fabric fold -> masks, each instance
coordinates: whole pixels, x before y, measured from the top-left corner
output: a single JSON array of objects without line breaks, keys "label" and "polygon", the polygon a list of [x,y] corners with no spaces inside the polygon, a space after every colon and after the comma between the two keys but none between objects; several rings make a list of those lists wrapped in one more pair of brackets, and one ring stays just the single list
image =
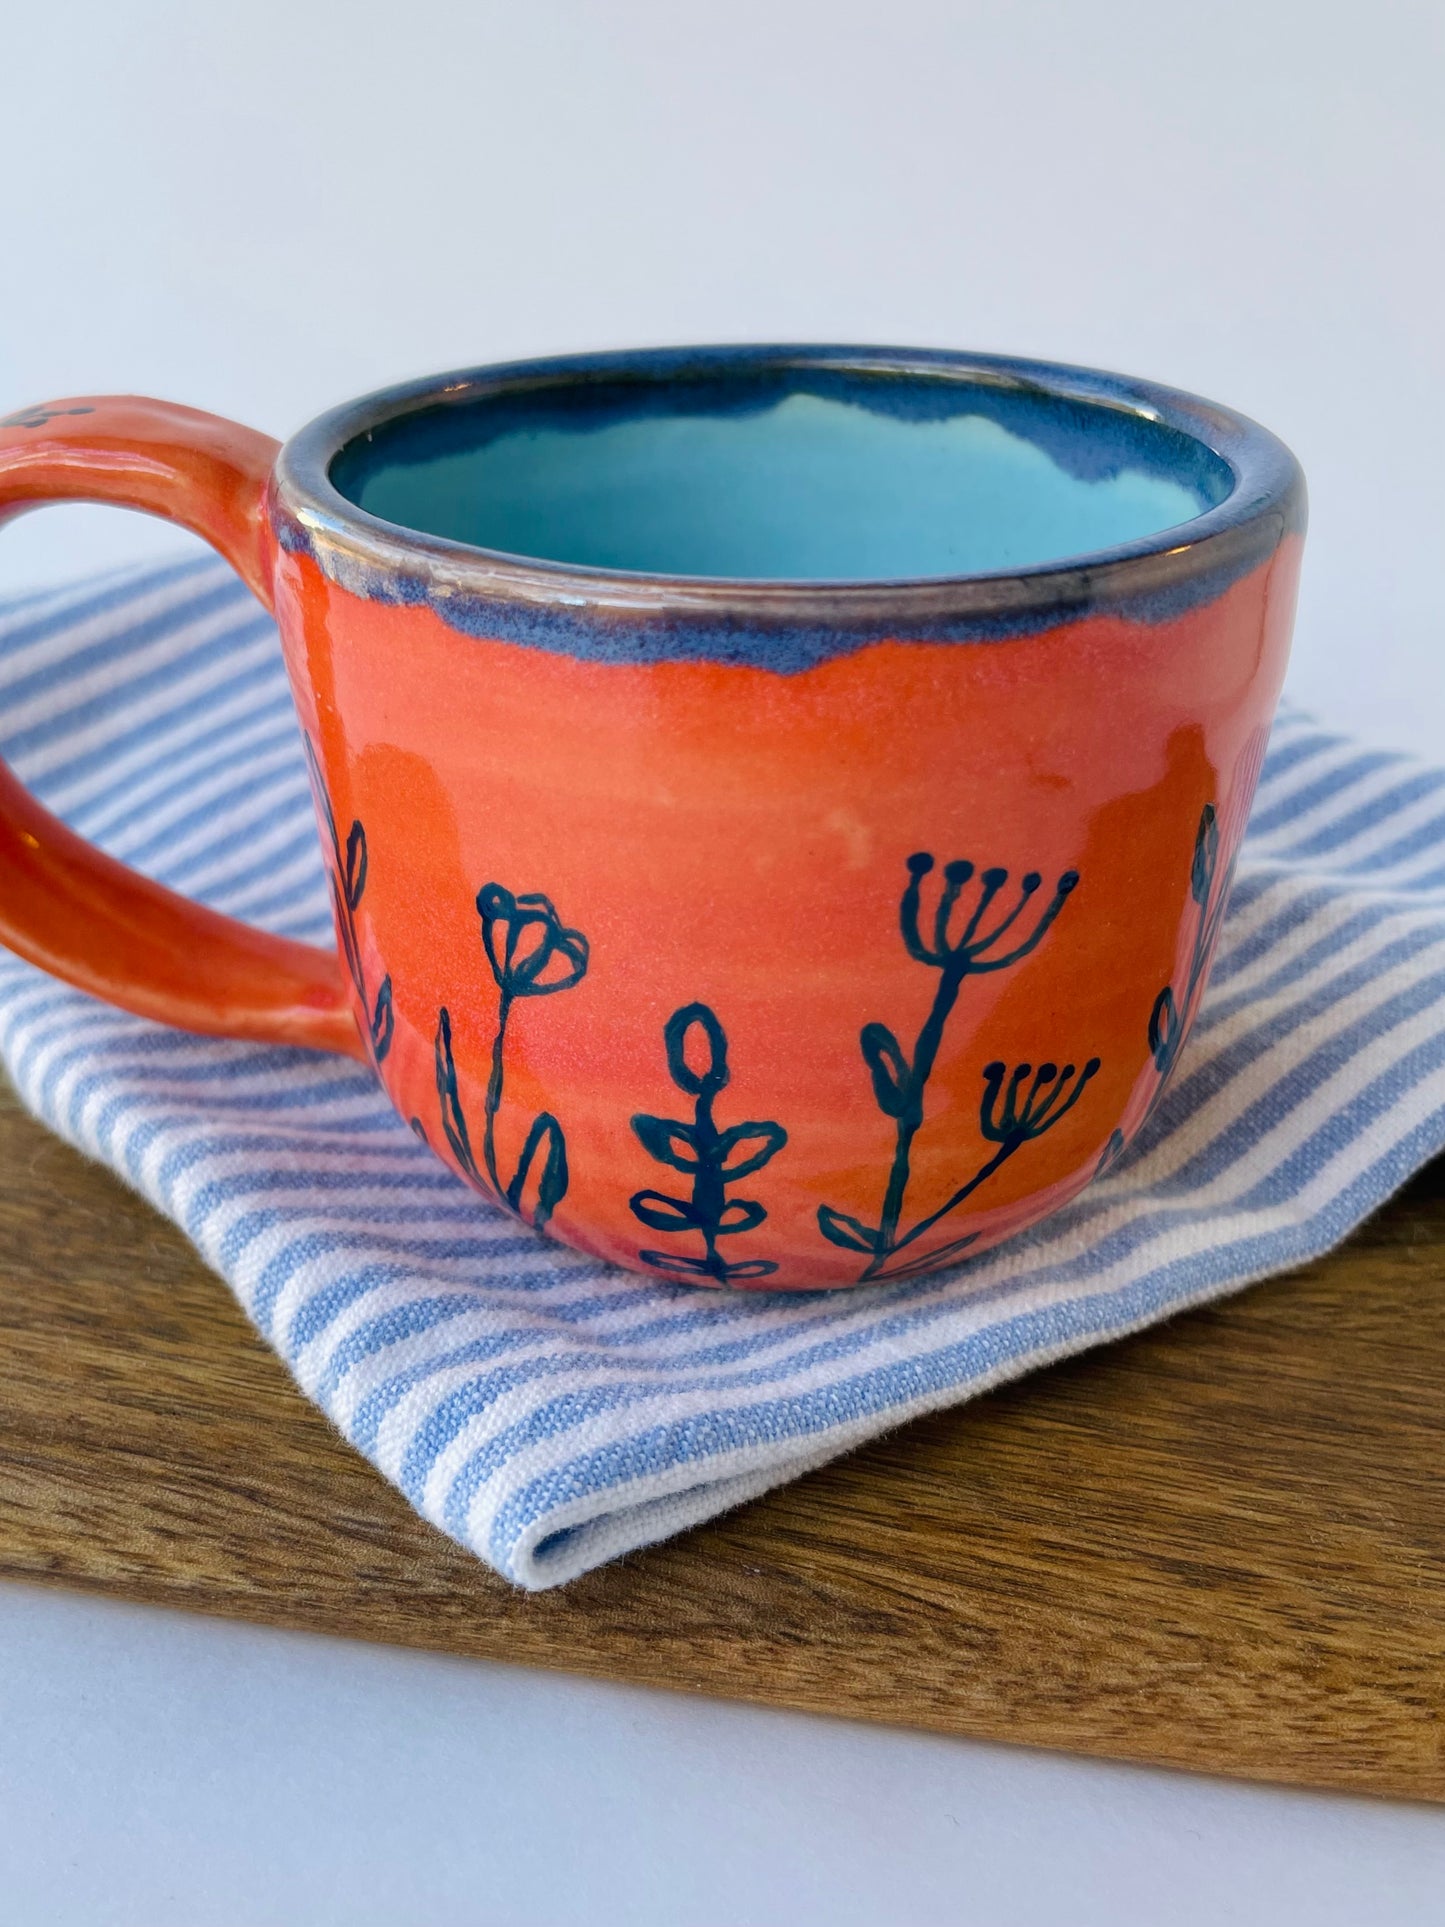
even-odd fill
[{"label": "fabric fold", "polygon": [[[107,1009],[0,952],[0,1052],[23,1102],[52,1129],[117,1172],[188,1234],[310,1397],[422,1514],[516,1584],[542,1589],[705,1519],[911,1418],[1320,1255],[1445,1145],[1445,771],[1352,742],[1288,708],[1276,724],[1204,1007],[1162,1102],[1130,1151],[1072,1205],[1009,1244],[947,1274],[837,1294],[729,1296],[643,1279],[551,1244],[468,1192],[417,1143],[364,1069],[338,1059],[175,1033]],[[118,856],[217,908],[301,939],[330,943],[331,921],[302,754],[273,626],[226,569],[206,558],[30,596],[0,612],[0,750],[49,807]]]}]

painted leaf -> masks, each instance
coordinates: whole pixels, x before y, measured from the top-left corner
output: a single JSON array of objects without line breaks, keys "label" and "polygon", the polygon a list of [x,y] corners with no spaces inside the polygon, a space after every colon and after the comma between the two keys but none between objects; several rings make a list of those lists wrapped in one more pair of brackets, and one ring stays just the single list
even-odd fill
[{"label": "painted leaf", "polygon": [[908,1076],[909,1066],[897,1039],[888,1027],[881,1023],[870,1023],[863,1028],[860,1039],[862,1052],[870,1072],[877,1103],[885,1115],[896,1118],[901,1115],[904,1102],[903,1086]]},{"label": "painted leaf", "polygon": [[1179,1015],[1171,986],[1167,986],[1159,993],[1151,1013],[1148,1029],[1148,1044],[1157,1069],[1162,1072],[1170,1067],[1175,1047],[1179,1021]]},{"label": "painted leaf", "polygon": [[1207,902],[1218,859],[1218,837],[1217,814],[1213,804],[1208,802],[1202,811],[1197,833],[1191,870],[1191,892],[1194,900],[1202,909]]},{"label": "painted leaf", "polygon": [[[787,1132],[781,1125],[771,1121],[749,1121],[736,1126],[720,1134],[716,1147],[719,1173],[725,1182],[730,1182],[753,1173],[765,1166],[787,1142]],[[752,1150],[743,1149],[743,1155],[735,1162],[728,1162],[733,1152],[748,1145],[754,1146]]]},{"label": "painted leaf", "polygon": [[681,1121],[661,1118],[647,1114],[635,1114],[631,1120],[632,1129],[652,1159],[686,1173],[695,1173],[700,1167],[696,1153],[697,1133],[693,1126]]},{"label": "painted leaf", "polygon": [[646,1263],[659,1269],[685,1273],[689,1275],[715,1276],[720,1268],[707,1260],[682,1254],[643,1249],[637,1254]]},{"label": "painted leaf", "polygon": [[435,1075],[444,1133],[459,1165],[474,1182],[480,1180],[459,1095],[451,1038],[451,1024],[448,1010],[444,1007],[440,1011],[435,1043]]},{"label": "painted leaf", "polygon": [[1127,1142],[1123,1130],[1116,1128],[1112,1133],[1101,1154],[1095,1173],[1096,1177],[1103,1175],[1113,1167],[1123,1155],[1127,1147]]},{"label": "painted leaf", "polygon": [[354,912],[358,907],[365,890],[368,865],[367,841],[362,823],[357,819],[352,824],[348,837],[345,858],[345,895],[348,908]]},{"label": "painted leaf", "polygon": [[759,1201],[735,1199],[727,1202],[720,1213],[716,1225],[716,1236],[745,1232],[754,1229],[766,1219],[767,1213]]},{"label": "painted leaf", "polygon": [[758,1278],[773,1274],[779,1268],[775,1261],[764,1259],[752,1259],[726,1264],[720,1267],[721,1277],[726,1283],[751,1278]]},{"label": "painted leaf", "polygon": [[879,1281],[884,1282],[891,1280],[923,1275],[941,1267],[953,1259],[960,1258],[967,1249],[977,1241],[979,1233],[971,1233],[958,1238],[931,1252],[912,1256],[878,1274]]},{"label": "painted leaf", "polygon": [[373,1056],[378,1064],[384,1060],[392,1043],[394,1031],[394,1017],[392,980],[389,973],[384,979],[378,991],[372,1015],[370,1028]]},{"label": "painted leaf", "polygon": [[879,1247],[881,1233],[865,1225],[857,1218],[840,1212],[824,1204],[818,1210],[819,1227],[824,1236],[839,1247],[870,1255],[875,1254]]},{"label": "painted leaf", "polygon": [[633,1195],[629,1202],[634,1215],[651,1228],[666,1232],[679,1232],[697,1229],[699,1221],[691,1203],[649,1190],[643,1190]]},{"label": "painted leaf", "polygon": [[544,1229],[555,1208],[567,1192],[569,1177],[564,1136],[558,1120],[544,1111],[535,1118],[528,1132],[515,1174],[506,1192],[507,1201],[514,1211],[521,1212],[526,1183],[539,1148],[545,1143],[545,1156],[538,1184],[537,1203],[531,1222],[537,1230]]}]

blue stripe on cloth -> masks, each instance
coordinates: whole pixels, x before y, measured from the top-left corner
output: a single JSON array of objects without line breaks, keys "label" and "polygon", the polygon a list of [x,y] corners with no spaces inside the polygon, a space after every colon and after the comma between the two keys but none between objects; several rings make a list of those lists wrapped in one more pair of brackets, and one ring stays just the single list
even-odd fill
[{"label": "blue stripe on cloth", "polygon": [[[1210,991],[1175,1082],[1125,1158],[1065,1211],[961,1271],[843,1295],[727,1297],[636,1278],[543,1242],[455,1184],[396,1118],[364,1072],[301,1052],[183,1036],[109,1010],[0,956],[0,1052],[23,1101],[59,1133],[111,1166],[187,1232],[314,1400],[427,1517],[519,1585],[544,1588],[717,1512],[902,1421],[1320,1254],[1445,1145],[1445,772],[1361,746],[1285,706],[1269,746]],[[67,820],[157,877],[273,927],[316,938],[329,929],[327,894],[294,720],[272,629],[220,564],[187,561],[24,600],[0,612],[0,747]]]}]

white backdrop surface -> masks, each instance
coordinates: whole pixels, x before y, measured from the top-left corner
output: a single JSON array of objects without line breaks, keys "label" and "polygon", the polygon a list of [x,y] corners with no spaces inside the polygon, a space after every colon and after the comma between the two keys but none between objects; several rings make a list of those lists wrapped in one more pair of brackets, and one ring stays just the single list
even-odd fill
[{"label": "white backdrop surface", "polygon": [[1434,1927],[1445,1877],[1445,1819],[1434,1809],[1253,1787],[706,1701],[502,1666],[383,1649],[0,1585],[0,1853],[6,1922],[19,1927],[723,1927]]},{"label": "white backdrop surface", "polygon": [[[1309,475],[1314,509],[1291,690],[1327,716],[1379,739],[1445,757],[1445,84],[1445,13],[1436,0],[1218,0],[1208,8],[1165,0],[607,0],[251,0],[244,6],[55,0],[7,12],[0,124],[0,410],[77,391],[149,391],[286,434],[333,401],[412,374],[517,355],[675,340],[826,339],[990,348],[1111,366],[1189,387],[1253,413],[1293,444]],[[1248,1790],[229,1628],[0,1588],[0,1870],[13,1916],[33,1923],[410,1921],[926,1922],[1390,1923],[1431,1919],[1445,1876],[1445,1821],[1435,1813]],[[176,532],[105,510],[71,509],[27,517],[0,536],[0,593],[177,547]]]}]

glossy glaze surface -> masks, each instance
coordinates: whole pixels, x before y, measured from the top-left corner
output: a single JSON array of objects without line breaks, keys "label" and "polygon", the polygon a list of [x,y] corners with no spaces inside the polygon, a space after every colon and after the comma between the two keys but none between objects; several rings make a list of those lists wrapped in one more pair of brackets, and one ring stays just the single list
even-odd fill
[{"label": "glossy glaze surface", "polygon": [[482,396],[472,404],[403,418],[348,444],[331,467],[331,480],[348,501],[391,523],[491,549],[592,568],[736,579],[891,580],[1005,570],[1102,550],[1177,526],[1224,500],[1232,480],[1224,462],[1200,461],[1199,445],[1149,418],[1079,406],[1066,414],[1035,395],[978,382],[943,383],[922,374],[755,369],[745,364],[709,377],[569,385],[544,395]]},{"label": "glossy glaze surface", "polygon": [[[565,1241],[672,1282],[800,1290],[911,1276],[982,1250],[1070,1198],[1126,1144],[1164,1085],[1197,1007],[1287,654],[1304,512],[1298,468],[1263,430],[1187,397],[1084,371],[894,351],[704,350],[581,360],[439,379],[338,411],[288,444],[272,474],[263,440],[180,410],[137,421],[90,402],[113,438],[140,446],[128,470],[83,415],[63,417],[60,447],[27,457],[49,422],[0,433],[0,489],[138,501],[205,532],[274,604],[310,761],[342,959],[281,956],[112,878],[111,924],[150,931],[146,955],[119,968],[83,918],[37,936],[63,895],[42,878],[0,932],[15,949],[126,1006],[198,1027],[343,1047],[371,1059],[403,1118],[469,1183]],[[1178,488],[1229,467],[1235,486],[1172,534],[1141,535],[1092,557],[932,581],[800,583],[680,578],[510,556],[387,523],[333,486],[331,464],[363,434],[421,437],[462,398],[599,393],[629,364],[638,380],[835,379],[841,361],[947,385],[990,381],[1087,470],[1087,428],[1098,425],[1098,472],[1163,428],[1183,443]],[[142,487],[146,448],[167,437],[230,465]],[[233,982],[258,965],[276,1009],[237,1022]],[[106,859],[76,857],[92,887]],[[13,840],[0,879],[24,869]]]},{"label": "glossy glaze surface", "polygon": [[[0,944],[80,988],[154,1020],[194,1030],[362,1055],[335,956],[216,914],[147,879],[85,843],[30,796],[0,763]],[[273,543],[263,500],[279,445],[271,438],[200,411],[144,398],[90,396],[23,409],[0,421],[0,522],[52,500],[104,501],[166,517],[196,532],[220,551],[269,609]]]},{"label": "glossy glaze surface", "polygon": [[[390,983],[391,1033],[380,1071],[397,1107],[460,1172],[511,1201],[571,1243],[676,1278],[797,1288],[854,1282],[993,1243],[1074,1194],[1143,1120],[1192,1016],[1286,657],[1295,544],[1213,604],[1156,627],[1104,617],[983,649],[889,642],[791,677],[727,664],[596,664],[458,635],[431,612],[367,603],[289,555],[278,570],[278,605],[291,673],[338,821],[362,825],[369,863],[355,925],[365,987],[357,1011],[369,1026],[378,985]],[[566,1192],[541,1195],[546,1152],[565,1142]],[[541,959],[531,980],[517,982],[515,959]],[[734,1135],[715,1166],[716,1133]]]}]

